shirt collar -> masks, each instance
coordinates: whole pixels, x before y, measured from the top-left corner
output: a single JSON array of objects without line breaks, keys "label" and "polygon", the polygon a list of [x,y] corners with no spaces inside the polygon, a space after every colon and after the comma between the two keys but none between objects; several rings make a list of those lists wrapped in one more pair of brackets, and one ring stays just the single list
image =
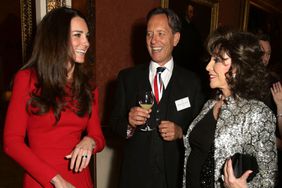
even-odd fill
[{"label": "shirt collar", "polygon": [[[166,71],[172,72],[174,64],[173,58],[172,58],[162,67],[164,67],[166,68],[165,72]],[[151,61],[150,64],[149,68],[151,73],[155,74],[157,67],[160,67],[159,64],[153,61]]]}]

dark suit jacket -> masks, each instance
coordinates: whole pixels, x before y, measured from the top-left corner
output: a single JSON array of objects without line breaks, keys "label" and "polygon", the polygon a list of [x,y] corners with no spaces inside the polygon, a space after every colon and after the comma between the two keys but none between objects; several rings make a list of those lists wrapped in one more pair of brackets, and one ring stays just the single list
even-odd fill
[{"label": "dark suit jacket", "polygon": [[[125,141],[124,152],[120,182],[120,188],[173,188],[180,187],[181,183],[182,166],[182,162],[184,150],[182,140],[170,141],[170,142],[162,140],[157,130],[150,132],[144,132],[136,130],[133,136]],[[190,123],[198,113],[202,106],[203,102],[203,96],[201,92],[200,80],[192,73],[175,65],[173,71],[172,76],[159,104],[155,103],[152,109],[151,117],[148,121],[156,126],[162,120],[168,120],[174,122],[183,128],[183,133],[185,133]],[[149,65],[139,65],[139,66],[121,71],[118,76],[115,97],[115,104],[113,104],[113,111],[110,120],[110,124],[114,132],[125,138],[128,124],[128,113],[133,106],[138,106],[138,95],[143,92],[151,90],[149,79]],[[177,112],[175,101],[189,96],[191,107],[185,109]]]}]

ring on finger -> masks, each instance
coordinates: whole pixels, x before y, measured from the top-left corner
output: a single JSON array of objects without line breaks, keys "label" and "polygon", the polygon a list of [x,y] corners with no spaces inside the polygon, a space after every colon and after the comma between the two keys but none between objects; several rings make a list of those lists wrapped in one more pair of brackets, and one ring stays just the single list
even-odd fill
[{"label": "ring on finger", "polygon": [[87,154],[85,154],[81,156],[83,157],[81,158],[85,158],[86,159],[88,157]]}]

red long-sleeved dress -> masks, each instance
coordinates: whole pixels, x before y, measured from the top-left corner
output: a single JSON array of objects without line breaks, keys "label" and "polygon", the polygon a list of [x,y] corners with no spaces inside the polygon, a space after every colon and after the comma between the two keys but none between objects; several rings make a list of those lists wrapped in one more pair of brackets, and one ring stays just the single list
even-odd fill
[{"label": "red long-sleeved dress", "polygon": [[[4,131],[4,151],[22,166],[26,171],[24,178],[23,188],[54,188],[50,181],[55,175],[59,174],[77,188],[92,188],[93,184],[91,179],[89,167],[85,168],[82,172],[76,173],[69,170],[69,161],[64,157],[70,153],[80,141],[82,132],[86,130],[88,136],[92,137],[95,141],[96,145],[93,152],[94,153],[101,151],[105,144],[104,136],[101,130],[98,114],[98,93],[97,88],[94,92],[94,101],[92,107],[92,114],[90,118],[86,115],[82,117],[77,116],[73,111],[67,108],[61,112],[61,116],[59,122],[54,125],[55,119],[53,112],[49,112],[43,115],[32,115],[26,111],[26,105],[31,93],[35,88],[35,75],[31,69],[19,71],[15,76],[12,94],[7,113]],[[28,139],[28,144],[24,143],[26,135]]]}]

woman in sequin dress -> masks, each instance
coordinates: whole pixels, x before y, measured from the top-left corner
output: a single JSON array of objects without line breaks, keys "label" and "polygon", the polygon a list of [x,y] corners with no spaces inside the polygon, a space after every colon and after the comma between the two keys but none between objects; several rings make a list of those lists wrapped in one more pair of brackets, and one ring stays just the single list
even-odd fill
[{"label": "woman in sequin dress", "polygon": [[[275,140],[275,125],[276,119],[272,112],[262,101],[270,94],[268,89],[268,75],[264,66],[260,63],[262,53],[257,38],[252,34],[241,32],[230,32],[222,30],[217,30],[209,39],[208,46],[208,50],[211,56],[211,60],[206,67],[209,75],[211,88],[217,90],[216,98],[207,101],[200,113],[191,124],[184,138],[185,154],[183,184],[183,188],[216,188],[220,187],[237,188],[243,188],[274,187],[277,170],[277,154]],[[259,168],[259,172],[251,181],[247,183],[247,178],[253,171],[247,170],[241,177],[236,178],[233,173],[232,162],[229,158],[236,153],[249,154],[255,156],[257,160]]]},{"label": "woman in sequin dress", "polygon": [[[89,49],[90,43],[88,39],[90,33],[85,19],[78,11],[64,7],[62,8],[54,9],[45,16],[38,27],[32,56],[25,66],[17,73],[14,79],[12,95],[7,113],[4,132],[4,151],[23,167],[26,172],[24,176],[23,187],[28,188],[93,188],[89,166],[89,162],[92,154],[101,151],[105,144],[104,137],[101,130],[98,112],[98,92],[93,85],[92,66]],[[28,143],[24,142],[27,136]]]}]

